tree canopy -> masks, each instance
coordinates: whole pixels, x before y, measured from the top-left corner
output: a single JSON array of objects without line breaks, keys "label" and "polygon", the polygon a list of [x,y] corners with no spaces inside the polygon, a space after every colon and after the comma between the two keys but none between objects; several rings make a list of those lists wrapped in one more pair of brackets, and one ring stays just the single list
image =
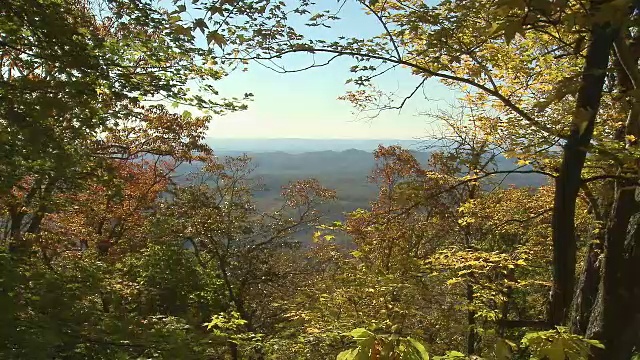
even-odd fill
[{"label": "tree canopy", "polygon": [[[132,1],[110,0],[5,0],[0,11],[0,304],[0,357],[10,359],[442,359],[633,359],[640,356],[640,182],[638,140],[640,136],[640,4],[631,0],[341,0],[334,2],[252,0]],[[255,201],[262,185],[249,156],[217,157],[204,138],[211,119],[248,107],[251,84],[242,98],[220,96],[215,83],[235,71],[262,65],[286,74],[331,65],[336,58],[352,59],[348,90],[341,99],[370,114],[400,109],[424,87],[437,80],[459,95],[451,109],[420,115],[438,121],[440,132],[424,135],[438,141],[424,164],[412,152],[398,146],[378,147],[370,180],[380,190],[369,206],[334,218],[326,217],[327,204],[340,199],[316,179],[294,179],[283,187],[279,205],[265,210]],[[313,28],[345,29],[351,21],[340,9],[353,2],[380,31],[377,37],[331,37]],[[399,67],[415,77],[414,91],[399,96],[378,87],[377,78]],[[505,186],[505,175],[543,174],[550,180],[541,187]],[[304,54],[310,65],[287,69],[285,59],[293,54]],[[510,169],[497,166],[503,158],[512,159]]]}]

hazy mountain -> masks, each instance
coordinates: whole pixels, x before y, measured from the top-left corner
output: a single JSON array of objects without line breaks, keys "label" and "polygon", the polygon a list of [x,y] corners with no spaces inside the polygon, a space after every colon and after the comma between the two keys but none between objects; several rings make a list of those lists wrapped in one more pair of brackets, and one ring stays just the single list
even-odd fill
[{"label": "hazy mountain", "polygon": [[[282,202],[281,195],[282,187],[291,181],[308,178],[316,178],[326,187],[337,191],[337,201],[323,207],[329,221],[344,219],[344,213],[360,208],[368,208],[370,202],[376,198],[379,189],[367,179],[376,164],[372,152],[380,143],[388,145],[399,144],[404,147],[417,148],[418,142],[406,140],[318,140],[296,139],[218,139],[210,143],[217,156],[238,156],[246,153],[252,158],[256,168],[254,174],[265,186],[254,194],[257,206],[262,210],[274,209],[280,206]],[[543,176],[535,174],[512,174],[504,179],[503,188],[510,185],[523,186],[541,186],[548,180]],[[506,170],[516,168],[514,161],[500,157],[497,161],[499,169]],[[425,165],[430,156],[428,151],[413,151],[414,155],[421,164]],[[309,228],[296,236],[303,242],[309,241],[313,229]],[[198,165],[194,164],[180,168],[178,173],[185,173],[196,169]]]},{"label": "hazy mountain", "polygon": [[400,145],[406,148],[411,149],[418,150],[433,142],[421,140],[377,139],[305,139],[291,138],[269,139],[237,139],[215,138],[208,138],[207,143],[216,151],[233,151],[256,152],[276,152],[299,153],[323,151],[342,151],[352,149],[367,151],[372,151],[381,144],[386,146],[393,145]]},{"label": "hazy mountain", "polygon": [[[260,208],[266,209],[279,204],[281,188],[289,182],[297,179],[316,178],[325,186],[337,190],[338,201],[329,208],[330,217],[334,219],[341,218],[342,213],[360,208],[366,208],[377,195],[378,188],[367,179],[375,165],[373,150],[380,140],[355,141],[347,140],[307,140],[309,144],[304,144],[298,139],[265,139],[257,141],[250,146],[225,149],[213,146],[217,156],[236,156],[245,153],[251,156],[256,167],[254,174],[264,183],[264,190],[255,194],[257,202]],[[518,186],[540,186],[546,182],[546,177],[535,174],[513,174],[508,176],[501,185],[506,187],[512,184]],[[257,148],[304,149],[330,145],[338,146],[349,146],[349,150],[331,150],[302,152],[292,151],[253,151]],[[515,168],[514,161],[500,157],[498,167],[504,170]],[[414,151],[414,155],[420,163],[425,164],[431,153]],[[228,141],[226,145],[241,146],[247,140]],[[370,150],[356,149],[352,146],[370,146]],[[189,171],[184,167],[180,172]]]}]

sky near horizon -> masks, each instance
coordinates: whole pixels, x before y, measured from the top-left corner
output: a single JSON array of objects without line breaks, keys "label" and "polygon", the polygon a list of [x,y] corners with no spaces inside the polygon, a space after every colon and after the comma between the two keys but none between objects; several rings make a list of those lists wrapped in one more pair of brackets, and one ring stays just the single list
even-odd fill
[{"label": "sky near horizon", "polygon": [[[336,99],[349,89],[344,83],[350,76],[349,67],[356,63],[348,58],[341,58],[327,66],[295,73],[281,74],[255,63],[250,64],[248,72],[235,72],[216,84],[221,96],[240,96],[248,91],[254,94],[254,100],[250,102],[248,110],[214,118],[206,136],[217,138],[323,138],[368,139],[375,138],[414,139],[424,137],[432,130],[433,122],[424,112],[445,109],[454,101],[456,94],[435,79],[427,80],[423,91],[418,92],[401,111],[395,110],[386,111],[372,119],[357,113],[350,103]],[[334,29],[311,30],[310,35],[332,38],[338,35],[366,37],[381,33],[382,28],[373,16],[367,16],[355,1],[349,1],[340,13],[342,19]],[[396,92],[400,95],[409,95],[421,79],[411,75],[408,69],[399,68],[382,76],[377,83],[381,89]],[[313,60],[310,54],[296,54],[284,59],[282,64],[289,69],[310,64]]]}]

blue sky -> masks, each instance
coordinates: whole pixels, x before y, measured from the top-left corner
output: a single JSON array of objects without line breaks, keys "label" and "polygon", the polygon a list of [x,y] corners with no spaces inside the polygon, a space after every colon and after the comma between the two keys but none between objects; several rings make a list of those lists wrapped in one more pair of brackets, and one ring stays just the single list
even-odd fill
[{"label": "blue sky", "polygon": [[[375,119],[367,119],[354,113],[354,109],[349,103],[336,99],[348,89],[344,81],[350,77],[349,68],[355,62],[345,57],[328,66],[297,73],[280,74],[256,64],[250,64],[248,72],[233,73],[216,85],[222,96],[240,95],[246,92],[252,92],[256,96],[249,106],[249,110],[215,118],[211,124],[208,136],[222,138],[353,138],[360,139],[375,138],[413,139],[426,136],[431,125],[427,116],[418,113],[446,107],[455,97],[454,93],[434,79],[427,81],[424,93],[420,92],[400,111],[395,110],[384,112]],[[315,37],[331,38],[339,35],[364,37],[381,33],[381,29],[375,18],[365,15],[355,1],[349,1],[340,14],[342,19],[334,29],[323,29],[315,28],[308,34]],[[405,69],[397,69],[380,78],[377,83],[382,89],[408,95],[420,80]],[[311,62],[311,55],[298,54],[285,58],[282,64],[290,68]],[[325,0],[324,4],[336,4],[335,0]]]}]

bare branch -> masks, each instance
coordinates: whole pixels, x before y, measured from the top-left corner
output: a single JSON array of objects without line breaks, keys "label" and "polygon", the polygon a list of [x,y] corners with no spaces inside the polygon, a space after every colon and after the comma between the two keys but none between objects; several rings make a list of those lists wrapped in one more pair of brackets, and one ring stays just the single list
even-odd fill
[{"label": "bare branch", "polygon": [[[567,138],[548,126],[538,121],[500,92],[486,86],[471,79],[432,70],[424,66],[401,59],[394,59],[380,55],[363,53],[351,50],[308,47],[302,47],[300,48],[285,50],[274,55],[266,56],[259,56],[252,59],[255,60],[271,60],[280,58],[285,55],[296,53],[328,53],[358,58],[379,60],[407,66],[417,70],[427,77],[431,76],[466,84],[478,89],[496,98],[507,107],[533,126],[547,134],[561,138]],[[227,58],[230,60],[241,60],[241,58]]]},{"label": "bare branch", "polygon": [[383,27],[395,51],[398,60],[402,60],[402,56],[399,50],[399,48],[395,40],[386,23],[383,19],[381,14],[379,14],[365,1],[361,1],[360,3],[366,7],[379,21],[380,23]]}]

